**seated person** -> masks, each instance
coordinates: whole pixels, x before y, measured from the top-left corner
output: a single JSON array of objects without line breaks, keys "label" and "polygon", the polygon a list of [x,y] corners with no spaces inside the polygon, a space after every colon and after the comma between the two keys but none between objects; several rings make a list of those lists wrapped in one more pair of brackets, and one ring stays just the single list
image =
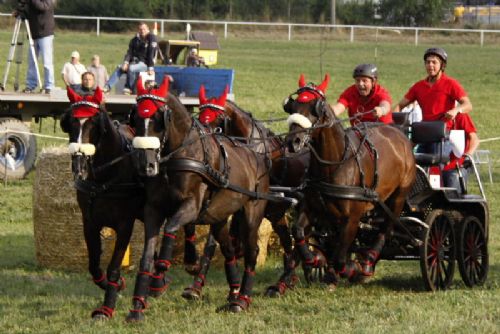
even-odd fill
[{"label": "seated person", "polygon": [[150,75],[154,73],[154,61],[157,49],[158,48],[156,36],[150,32],[146,23],[141,22],[138,27],[138,34],[130,41],[128,50],[124,58],[123,64],[116,69],[104,87],[104,91],[107,92],[116,84],[122,74],[126,73],[127,79],[123,93],[126,94],[130,94],[134,91],[137,78],[139,72],[147,71]]},{"label": "seated person", "polygon": [[353,71],[354,84],[346,89],[340,96],[337,103],[331,107],[337,117],[347,109],[350,118],[351,126],[361,122],[374,122],[378,121],[388,124],[393,122],[391,111],[391,98],[388,92],[383,87],[378,84],[378,75],[376,66],[372,64],[359,64]]},{"label": "seated person", "polygon": [[468,184],[467,183],[468,170],[463,166],[465,158],[465,154],[472,155],[479,146],[479,140],[475,126],[469,114],[460,113],[456,115],[453,121],[452,130],[464,130],[465,136],[465,147],[463,155],[460,157],[455,156],[454,151],[450,152],[450,161],[443,169],[442,175],[443,179],[443,186],[456,188],[461,193],[463,190],[460,184],[459,175],[457,168],[458,167],[464,179],[464,185]]},{"label": "seated person", "polygon": [[204,58],[199,56],[198,56],[197,52],[198,53],[197,49],[193,47],[193,48],[190,49],[188,56],[186,60],[186,65],[189,67],[195,67],[206,66],[205,63]]}]

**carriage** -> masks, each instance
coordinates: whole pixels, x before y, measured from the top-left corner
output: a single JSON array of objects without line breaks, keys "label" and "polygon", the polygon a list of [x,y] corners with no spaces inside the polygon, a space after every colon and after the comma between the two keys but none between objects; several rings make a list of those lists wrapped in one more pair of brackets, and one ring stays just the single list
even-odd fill
[{"label": "carriage", "polygon": [[[431,291],[447,289],[452,283],[457,262],[461,277],[466,286],[471,287],[485,283],[488,272],[488,239],[489,209],[478,170],[469,156],[469,166],[480,194],[469,194],[462,175],[460,177],[462,189],[443,187],[431,180],[437,176],[432,173],[440,163],[446,163],[447,157],[440,148],[439,153],[433,154],[415,153],[416,165],[416,180],[406,199],[404,207],[399,217],[394,217],[396,223],[392,234],[381,251],[379,259],[390,260],[419,260],[424,284],[426,289]],[[402,113],[393,116],[395,121],[404,133],[411,135],[414,144],[433,143],[443,145],[448,136],[444,122],[419,122],[408,126],[408,115]],[[351,254],[363,254],[377,235],[380,221],[384,219],[382,213],[388,209],[380,202],[374,210],[370,211],[362,218],[356,240],[350,248]],[[324,231],[315,231],[313,235],[315,240],[312,244],[313,248],[320,252],[325,252],[325,242],[328,233]],[[314,273],[317,278],[323,274],[324,268],[320,268]]]}]

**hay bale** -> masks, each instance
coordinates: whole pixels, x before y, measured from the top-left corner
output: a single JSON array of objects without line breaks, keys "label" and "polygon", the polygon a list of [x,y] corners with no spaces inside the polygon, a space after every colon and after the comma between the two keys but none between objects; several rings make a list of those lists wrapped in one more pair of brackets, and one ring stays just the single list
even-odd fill
[{"label": "hay bale", "polygon": [[[71,171],[71,159],[67,148],[59,147],[43,150],[39,156],[36,173],[33,192],[33,216],[36,258],[39,265],[46,268],[76,271],[86,271],[88,267],[88,260],[86,246],[84,238],[81,212],[76,200],[76,192],[73,185],[73,177]],[[132,267],[138,266],[144,246],[144,227],[142,222],[136,220],[130,246],[130,256],[128,265]],[[116,237],[113,230],[108,228],[104,228],[101,232],[102,250],[101,269],[106,267],[111,257]],[[263,265],[267,254],[267,246],[272,230],[269,222],[264,221],[259,232],[259,251],[258,265]],[[196,245],[199,255],[203,250],[204,244],[209,230],[209,226],[196,226]],[[178,234],[177,242],[174,252],[174,263],[183,263],[184,237],[183,229]],[[215,262],[219,264],[223,262],[217,259],[221,254],[217,251]]]}]

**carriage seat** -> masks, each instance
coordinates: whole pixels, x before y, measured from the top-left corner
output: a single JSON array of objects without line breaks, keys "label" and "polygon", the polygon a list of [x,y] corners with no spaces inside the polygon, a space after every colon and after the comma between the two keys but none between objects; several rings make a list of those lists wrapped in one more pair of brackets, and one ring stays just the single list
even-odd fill
[{"label": "carriage seat", "polygon": [[394,126],[401,130],[406,136],[408,136],[411,122],[410,124],[410,113],[406,112],[393,112],[392,115]]},{"label": "carriage seat", "polygon": [[415,153],[415,158],[418,165],[426,167],[429,166],[433,166],[441,164],[447,164],[450,158],[448,154],[444,154],[443,150],[445,141],[447,140],[449,135],[444,122],[438,121],[427,121],[423,122],[416,122],[411,125],[411,139],[414,144],[436,144],[437,148],[435,153]]}]

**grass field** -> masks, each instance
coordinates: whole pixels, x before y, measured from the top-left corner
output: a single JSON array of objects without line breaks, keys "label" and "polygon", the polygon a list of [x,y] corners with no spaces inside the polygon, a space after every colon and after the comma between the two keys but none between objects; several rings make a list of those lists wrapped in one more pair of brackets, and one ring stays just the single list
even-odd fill
[{"label": "grass field", "polygon": [[[486,284],[481,288],[467,289],[461,281],[457,272],[451,289],[445,292],[431,293],[424,291],[418,262],[381,262],[377,267],[377,275],[369,284],[350,286],[341,284],[333,294],[317,286],[302,286],[279,299],[268,299],[262,296],[264,289],[278,278],[281,265],[276,255],[257,274],[254,301],[247,314],[216,314],[214,309],[223,304],[226,288],[224,276],[221,270],[212,270],[208,278],[205,301],[189,304],[180,297],[181,290],[191,281],[181,269],[173,269],[174,282],[166,295],[152,302],[145,322],[140,325],[124,324],[124,318],[130,306],[134,273],[126,273],[128,285],[118,303],[116,317],[109,322],[95,323],[90,319],[90,312],[101,302],[102,294],[91,282],[87,273],[71,273],[44,269],[37,266],[35,258],[32,215],[32,183],[36,170],[23,180],[12,181],[0,188],[0,333],[167,333],[324,333],[341,332],[370,333],[491,333],[500,332],[500,230],[496,222],[500,215],[500,170],[494,168],[494,184],[485,183],[490,209],[490,273]],[[353,66],[363,62],[373,62],[376,48],[381,82],[391,93],[395,102],[401,98],[411,84],[424,76],[422,55],[427,45],[416,47],[408,43],[351,43],[327,40],[320,67],[320,41],[293,41],[230,38],[221,42],[218,67],[234,68],[236,72],[234,87],[237,103],[260,119],[282,117],[281,100],[297,88],[298,75],[303,72],[309,80],[318,82],[327,70],[332,76],[332,83],[326,95],[331,103],[351,81]],[[460,80],[468,92],[474,107],[473,116],[481,138],[496,137],[500,127],[498,86],[500,46],[479,47],[475,45],[455,43],[443,44],[450,55],[448,73]],[[57,34],[55,42],[55,65],[58,86],[62,85],[59,72],[72,50],[79,49],[84,63],[88,64],[92,54],[98,53],[109,70],[121,61],[130,35],[105,35],[97,38],[92,34],[64,32]],[[0,59],[6,59],[10,40],[10,32],[0,32]],[[491,150],[496,163],[500,154],[500,142],[494,141],[482,144],[482,148]],[[44,139],[39,141],[39,148],[62,144],[55,140]],[[53,124],[45,121],[41,131],[50,134]],[[273,130],[285,131],[286,125],[273,123]],[[57,128],[56,135],[64,135]],[[32,130],[38,132],[38,125]]]}]

